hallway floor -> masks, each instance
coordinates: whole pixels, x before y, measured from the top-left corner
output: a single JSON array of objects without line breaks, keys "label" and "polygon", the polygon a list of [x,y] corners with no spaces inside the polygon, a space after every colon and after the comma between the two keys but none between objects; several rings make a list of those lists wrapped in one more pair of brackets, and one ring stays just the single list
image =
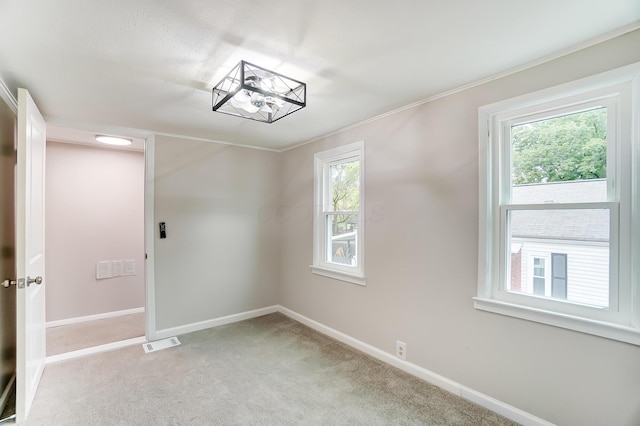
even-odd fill
[{"label": "hallway floor", "polygon": [[126,315],[105,319],[96,320],[56,327],[48,328],[46,332],[47,336],[47,357],[51,356],[105,344],[143,336],[145,335],[145,326],[144,324],[145,316],[144,312]]}]

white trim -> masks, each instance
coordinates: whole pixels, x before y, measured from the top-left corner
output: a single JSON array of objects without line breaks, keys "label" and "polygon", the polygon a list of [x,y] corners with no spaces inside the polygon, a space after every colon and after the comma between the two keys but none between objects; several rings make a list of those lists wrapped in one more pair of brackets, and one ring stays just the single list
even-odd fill
[{"label": "white trim", "polygon": [[[640,310],[633,306],[633,294],[640,285],[637,277],[630,273],[632,266],[638,262],[637,248],[629,236],[635,232],[638,224],[631,221],[630,214],[636,214],[628,199],[633,196],[628,178],[637,173],[637,165],[630,160],[638,140],[637,129],[640,125],[637,112],[638,86],[640,79],[640,61],[625,66],[563,84],[480,107],[478,111],[479,139],[479,224],[478,289],[474,304],[477,309],[530,320],[638,345],[640,341]],[[610,305],[607,310],[541,298],[526,297],[504,290],[508,260],[505,233],[506,211],[521,209],[537,210],[575,208],[604,208],[611,209]],[[616,152],[612,154],[607,167],[609,191],[616,190],[618,196],[608,195],[608,202],[590,203],[523,205],[510,205],[508,195],[510,184],[507,173],[509,166],[509,149],[505,149],[508,135],[505,131],[509,124],[539,114],[544,116],[571,108],[576,109],[591,105],[596,101],[618,111],[615,144]]]},{"label": "white trim", "polygon": [[150,135],[155,135],[197,141],[206,142],[239,147],[243,148],[260,150],[274,152],[282,152],[282,149],[270,148],[260,146],[241,144],[220,140],[197,136],[156,131],[149,129],[134,128],[130,127],[106,125],[101,123],[65,119],[58,117],[47,117],[47,123],[59,127],[64,127],[93,132],[127,135],[137,138],[146,138]]},{"label": "white trim", "polygon": [[521,65],[457,87],[398,108],[324,134],[305,141],[281,148],[270,148],[254,145],[248,145],[195,136],[154,131],[146,129],[106,126],[101,124],[62,119],[58,117],[46,117],[49,124],[80,129],[89,129],[93,131],[103,129],[109,130],[113,133],[134,132],[141,135],[153,134],[163,136],[235,146],[244,148],[261,150],[281,153],[307,145],[387,117],[461,92],[535,67],[563,57],[640,29],[640,20],[631,24],[594,38]]},{"label": "white trim", "polygon": [[302,142],[281,148],[270,148],[254,145],[248,145],[195,136],[154,131],[147,129],[132,128],[115,126],[108,126],[98,123],[91,123],[75,120],[63,119],[59,117],[46,117],[47,123],[53,125],[94,131],[98,130],[106,132],[145,135],[152,134],[198,141],[209,142],[240,147],[281,153],[301,147],[390,116],[461,92],[517,73],[552,61],[629,33],[640,28],[640,20],[631,24],[586,41],[507,70],[440,93],[362,121],[349,125]]},{"label": "white trim", "polygon": [[[11,110],[15,117],[17,115],[17,101],[10,91],[6,85],[3,80],[0,79],[0,99],[2,99]],[[0,397],[0,410],[4,410],[7,403],[8,398],[16,379],[15,372],[7,384]]]},{"label": "white trim", "polygon": [[[633,167],[632,172],[630,185],[631,197],[631,223],[633,224],[630,235],[631,241],[640,241],[640,205],[640,171],[638,167]],[[631,161],[635,164],[640,164],[640,96],[633,96],[632,101],[632,108],[633,116],[631,142]],[[637,278],[640,277],[640,247],[636,244],[632,244],[630,256],[631,256],[631,277],[634,277],[636,285],[632,286],[630,297],[632,301],[631,306],[633,312],[640,312],[640,285]],[[633,83],[632,91],[636,94],[640,93],[640,79],[635,79]],[[640,329],[640,315],[636,315],[632,320],[632,326]]]},{"label": "white trim", "polygon": [[63,361],[79,358],[104,352],[111,351],[127,347],[146,343],[147,339],[144,337],[137,337],[131,339],[105,344],[88,348],[78,350],[57,355],[50,356],[45,359],[45,364],[47,365]]},{"label": "white trim", "polygon": [[104,319],[133,314],[146,312],[144,307],[139,307],[141,308],[136,308],[124,310],[110,312],[85,316],[81,317],[77,317],[60,320],[46,322],[45,327],[48,328],[56,327],[74,324],[90,321]]},{"label": "white trim", "polygon": [[454,381],[404,360],[402,360],[393,355],[327,326],[282,306],[279,306],[279,312],[317,331],[332,338],[348,345],[366,354],[424,380],[456,395],[460,396],[460,385]]},{"label": "white trim", "polygon": [[213,319],[160,330],[156,330],[154,341],[175,336],[194,332],[210,328],[245,320],[274,313],[278,311],[278,306],[276,305],[267,307]]},{"label": "white trim", "polygon": [[478,297],[474,297],[474,308],[485,311],[518,318],[568,329],[636,345],[640,345],[640,330],[634,328],[607,322],[546,310],[528,306],[491,299]]},{"label": "white trim", "polygon": [[115,145],[100,144],[92,142],[72,140],[58,138],[54,138],[47,136],[47,143],[51,142],[61,144],[67,144],[95,149],[111,151],[120,151],[131,152],[144,153],[144,147],[140,148],[133,145],[124,146],[126,145],[119,146]]},{"label": "white trim", "polygon": [[557,202],[551,203],[525,204],[501,204],[499,209],[512,211],[513,210],[572,210],[570,209],[583,210],[588,209],[595,210],[599,209],[608,210],[614,210],[619,206],[620,202],[613,202],[603,201],[601,202],[590,202],[568,203]]},{"label": "white trim", "polygon": [[98,130],[106,132],[128,134],[132,132],[139,135],[153,134],[162,136],[179,138],[191,140],[209,142],[246,148],[276,152],[286,152],[310,144],[387,117],[406,110],[411,109],[460,92],[524,71],[596,45],[632,32],[640,28],[640,20],[636,22],[578,44],[504,71],[492,75],[439,93],[429,97],[356,123],[349,125],[302,142],[281,148],[270,148],[254,145],[247,145],[201,137],[163,132],[146,129],[131,128],[115,126],[108,126],[98,123],[91,123],[75,120],[63,119],[59,117],[46,117],[48,124],[94,131]]},{"label": "white trim", "polygon": [[363,286],[366,286],[366,278],[363,276],[348,273],[332,269],[329,269],[314,265],[310,265],[311,270],[314,274],[334,279],[351,283]]},{"label": "white trim", "polygon": [[[585,104],[594,100],[602,100],[612,97],[611,93],[620,90],[620,86],[632,84],[640,70],[640,61],[620,67],[561,84],[482,106],[478,108],[480,117],[490,118],[498,116],[502,122],[527,115],[531,115],[540,110],[541,105],[545,107],[542,111],[546,111],[563,108],[567,106]],[[483,133],[478,136],[483,137]]]},{"label": "white trim", "polygon": [[640,28],[640,20],[631,24],[586,41],[526,63],[492,75],[488,77],[468,83],[401,107],[362,121],[352,124],[300,143],[280,149],[280,153],[301,147],[330,137],[387,117],[458,93],[518,73],[569,55],[634,31]]},{"label": "white trim", "polygon": [[251,149],[273,152],[283,152],[282,149],[269,148],[255,145],[249,145],[223,141],[214,139],[192,136],[161,132],[154,132],[155,135],[192,140],[219,144]]},{"label": "white trim", "polygon": [[[398,358],[396,356],[311,319],[281,305],[274,305],[268,307],[168,329],[164,329],[157,332],[158,339],[163,339],[249,319],[278,312],[325,335],[341,342],[385,363],[461,397],[514,421],[526,426],[549,426],[553,424],[529,413],[484,394],[415,364]],[[148,341],[143,338],[138,338],[46,358],[48,364],[104,351],[137,344],[143,344]]]},{"label": "white trim", "polygon": [[465,399],[492,411],[515,422],[524,426],[554,426],[554,424],[531,414],[525,411],[509,405],[487,395],[462,385],[460,387],[461,392],[460,396]]},{"label": "white trim", "polygon": [[155,235],[155,216],[154,212],[155,192],[155,175],[154,171],[155,163],[155,135],[150,135],[145,142],[145,171],[144,194],[144,234],[145,256],[145,305],[147,313],[145,319],[145,335],[149,341],[157,340],[155,296],[155,267],[154,261],[155,257],[154,253]]},{"label": "white trim", "polygon": [[410,362],[402,360],[391,354],[320,323],[282,306],[278,306],[278,312],[283,314],[315,330],[361,351],[370,356],[428,382],[454,394],[495,412],[511,420],[527,426],[548,426],[553,424],[538,417],[484,394]]},{"label": "white trim", "polygon": [[17,116],[18,104],[16,99],[10,91],[6,85],[3,80],[0,79],[0,98],[4,100],[5,103],[9,106],[13,113]]},{"label": "white trim", "polygon": [[[365,188],[365,142],[363,140],[314,153],[314,195],[313,238],[312,272],[316,274],[361,285],[366,285],[364,270],[365,258],[365,243],[366,236],[365,226],[366,220],[364,212],[366,211]],[[340,265],[326,260],[327,250],[327,227],[326,216],[329,212],[325,207],[328,202],[329,196],[330,181],[327,170],[331,165],[349,161],[357,158],[359,162],[359,196],[358,227],[356,241],[357,264],[355,267],[348,265]]]}]

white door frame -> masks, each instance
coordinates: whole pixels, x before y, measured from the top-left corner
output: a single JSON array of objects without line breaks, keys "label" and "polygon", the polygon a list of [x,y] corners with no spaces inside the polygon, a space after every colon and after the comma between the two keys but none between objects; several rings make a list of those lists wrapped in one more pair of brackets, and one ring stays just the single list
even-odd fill
[{"label": "white door frame", "polygon": [[[45,296],[46,284],[45,261],[45,172],[46,150],[46,123],[27,90],[18,88],[18,128],[16,173],[16,256],[17,291],[16,308],[16,341],[16,422],[20,423],[26,420],[31,408],[45,366],[46,350],[45,317]],[[29,285],[32,277],[35,284]],[[40,280],[35,280],[36,275]]]},{"label": "white door frame", "polygon": [[144,154],[145,160],[144,210],[145,265],[145,334],[148,341],[157,340],[157,331],[155,317],[155,292],[154,269],[154,247],[155,237],[154,214],[154,176],[155,154],[155,136],[151,135],[146,138]]},{"label": "white door frame", "polygon": [[[154,167],[155,145],[155,136],[151,135],[146,138],[144,154],[145,158],[145,177],[144,198],[145,258],[145,336],[148,341],[155,340],[157,333],[155,317],[155,292],[154,269],[154,241],[155,237],[154,216]],[[18,107],[17,101],[4,82],[0,78],[0,99],[8,105],[17,119]]]},{"label": "white door frame", "polygon": [[[18,106],[17,101],[3,81],[0,79],[0,101],[7,105],[13,115],[15,123],[15,127],[17,128],[17,120]],[[15,373],[16,361],[14,352],[14,359],[5,359],[4,362],[14,362],[14,373],[5,387],[1,387],[6,384],[0,384],[0,390],[2,394],[0,397],[0,408],[5,406],[9,397],[9,393],[11,389],[15,384],[16,377]],[[11,261],[14,269],[15,269],[15,253]],[[16,307],[16,299],[14,296],[13,304],[14,310]],[[14,132],[14,148],[16,143],[15,139],[17,135]],[[8,275],[0,277],[0,279],[8,278],[10,276]],[[17,343],[15,339],[12,343],[13,347]],[[12,190],[15,192],[15,181]],[[15,240],[12,247],[15,251]],[[10,207],[15,210],[15,205]],[[15,275],[15,271],[11,272]]]}]

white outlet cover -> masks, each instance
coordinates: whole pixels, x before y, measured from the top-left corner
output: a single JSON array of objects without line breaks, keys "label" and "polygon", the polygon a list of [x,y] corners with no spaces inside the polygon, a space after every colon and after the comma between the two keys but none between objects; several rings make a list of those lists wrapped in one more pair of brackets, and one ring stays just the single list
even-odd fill
[{"label": "white outlet cover", "polygon": [[398,340],[396,342],[396,356],[400,358],[401,359],[406,360],[406,352],[407,350],[406,343]]}]

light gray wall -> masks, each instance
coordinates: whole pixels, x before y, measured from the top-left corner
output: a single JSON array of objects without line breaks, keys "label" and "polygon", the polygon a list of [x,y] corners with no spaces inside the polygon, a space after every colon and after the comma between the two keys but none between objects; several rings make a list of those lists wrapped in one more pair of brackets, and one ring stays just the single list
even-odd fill
[{"label": "light gray wall", "polygon": [[[277,289],[276,278],[279,258],[279,223],[269,217],[268,212],[276,208],[279,202],[279,153],[157,135],[155,139],[155,202],[154,206],[155,226],[155,268],[156,328],[160,330],[196,323],[277,304]],[[167,239],[159,239],[158,222],[166,222]]]},{"label": "light gray wall", "polygon": [[[144,258],[144,156],[142,152],[107,149],[47,141],[45,206],[46,222],[46,270],[47,282],[46,305],[46,320],[53,321],[142,307],[145,303]],[[96,262],[104,260],[136,260],[136,275],[96,280]]]},{"label": "light gray wall", "polygon": [[[16,280],[15,259],[15,239],[14,212],[15,204],[14,193],[15,181],[14,177],[16,160],[14,146],[16,118],[9,106],[0,97],[0,236],[0,281],[8,278]],[[16,343],[16,288],[13,286],[6,289],[0,287],[0,394],[4,389],[15,371],[16,361],[15,347]]]},{"label": "light gray wall", "polygon": [[[471,298],[476,294],[478,243],[478,106],[556,85],[640,60],[640,30],[630,34],[516,74],[371,122],[282,154],[281,200],[280,303],[288,308],[392,354],[397,338],[407,343],[407,360],[551,422],[566,425],[640,424],[640,347],[576,332],[475,310]],[[313,153],[321,150],[365,139],[366,252],[365,267],[367,286],[363,287],[315,275],[310,272],[312,253]]]}]

